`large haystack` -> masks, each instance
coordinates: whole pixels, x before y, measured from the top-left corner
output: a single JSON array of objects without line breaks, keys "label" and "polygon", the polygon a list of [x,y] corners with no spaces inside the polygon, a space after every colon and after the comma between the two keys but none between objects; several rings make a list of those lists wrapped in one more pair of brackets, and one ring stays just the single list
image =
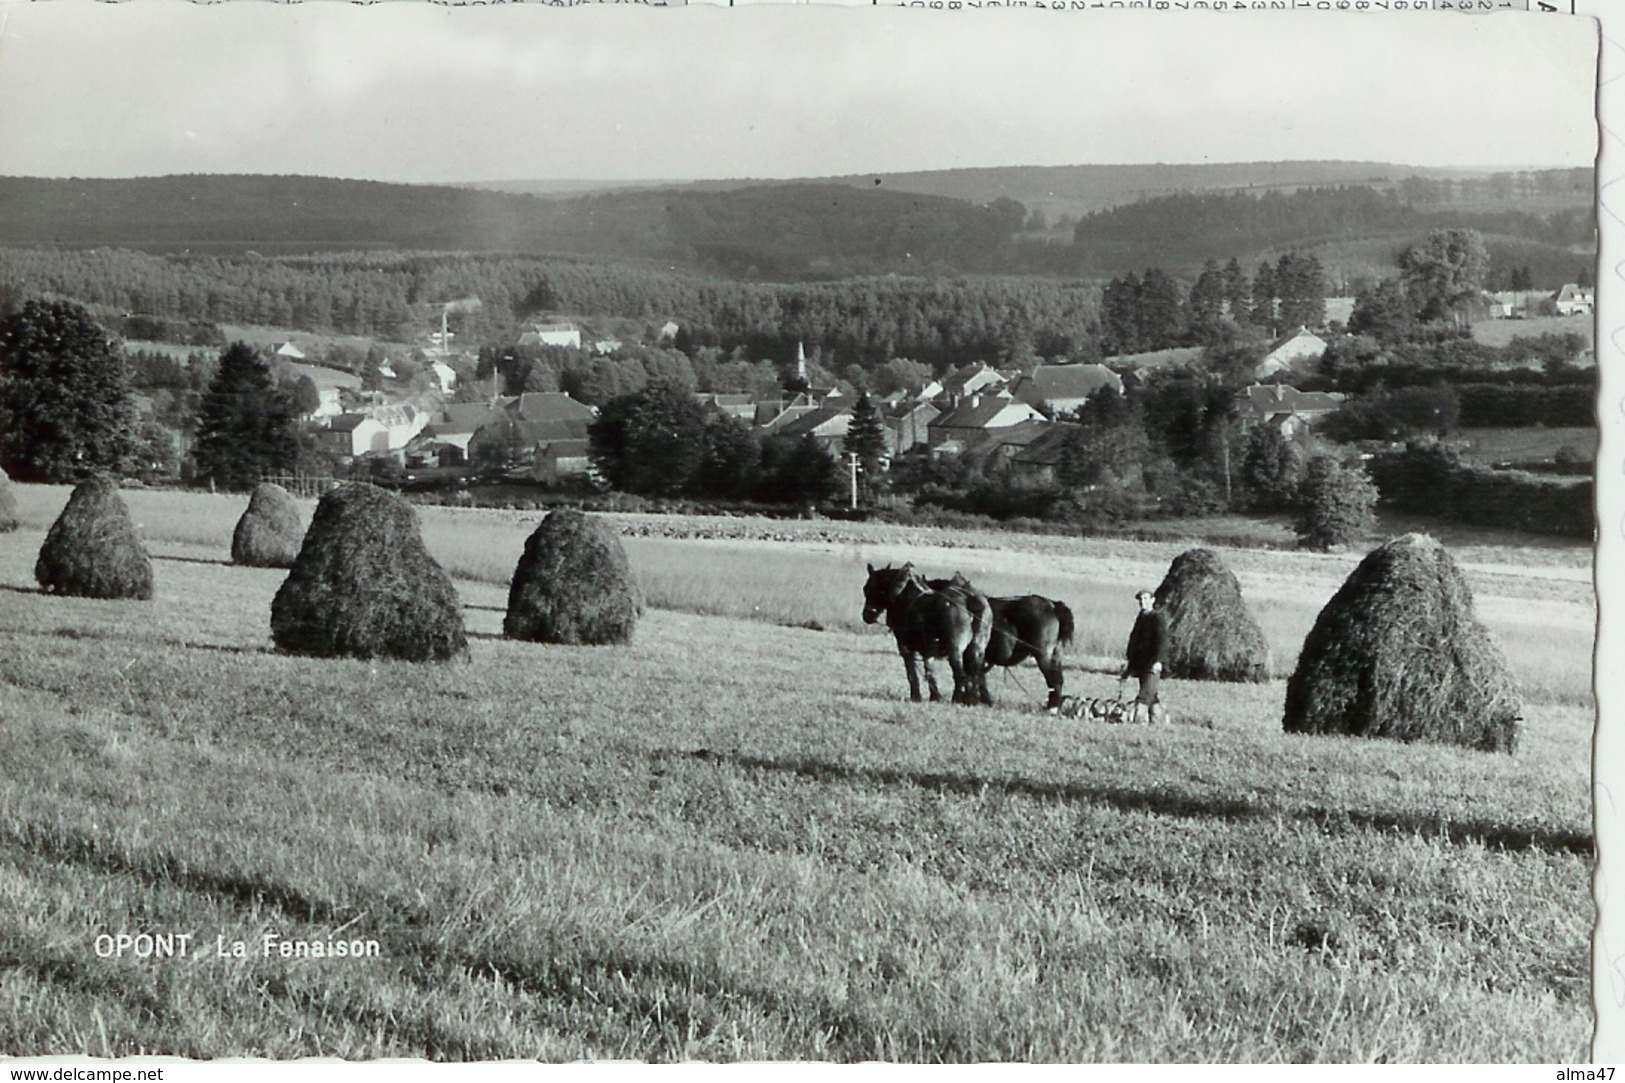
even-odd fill
[{"label": "large haystack", "polygon": [[460,600],[448,576],[423,545],[414,511],[402,498],[366,483],[350,483],[325,495],[318,505],[300,551],[271,608],[272,635],[278,647],[291,652],[328,657],[389,658],[412,661],[444,661],[467,653]]},{"label": "large haystack", "polygon": [[1169,631],[1169,662],[1167,676],[1186,679],[1263,682],[1270,678],[1270,655],[1264,633],[1244,602],[1238,580],[1213,550],[1192,548],[1176,557],[1155,593],[1157,608],[1165,614]]},{"label": "large haystack", "polygon": [[1393,540],[1368,555],[1323,609],[1304,643],[1295,672],[1288,682],[1283,726],[1287,732],[1354,735],[1453,744],[1480,750],[1512,752],[1517,744],[1521,705],[1501,651],[1474,614],[1470,591],[1460,570],[1437,540],[1413,533]]},{"label": "large haystack", "polygon": [[0,533],[15,531],[20,525],[20,516],[16,494],[8,476],[4,470],[0,468]]},{"label": "large haystack", "polygon": [[234,563],[259,567],[291,567],[300,550],[304,534],[304,527],[297,503],[287,491],[274,483],[262,482],[254,489],[248,506],[235,527],[232,543],[232,558]]},{"label": "large haystack", "polygon": [[36,562],[35,575],[44,593],[111,599],[150,599],[153,594],[153,573],[150,559],[112,477],[101,474],[77,486],[44,540]]},{"label": "large haystack", "polygon": [[600,645],[629,642],[642,607],[623,547],[616,536],[575,509],[561,509],[549,514],[530,536],[513,575],[503,632],[510,638],[553,643]]}]

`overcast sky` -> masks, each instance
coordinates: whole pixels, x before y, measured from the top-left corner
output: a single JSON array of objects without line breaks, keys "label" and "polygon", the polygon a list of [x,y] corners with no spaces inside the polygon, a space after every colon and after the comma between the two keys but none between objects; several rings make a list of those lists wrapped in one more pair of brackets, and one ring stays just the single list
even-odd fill
[{"label": "overcast sky", "polygon": [[165,0],[113,5],[59,0],[42,4],[0,4],[0,174],[121,177],[183,172],[296,173],[406,181],[538,178],[649,179],[811,176],[993,165],[1341,159],[1444,166],[1583,166],[1594,159],[1595,26],[1587,19],[1520,16],[1368,17],[1005,11],[940,12],[812,6],[656,9],[636,7],[450,9],[412,3],[196,4]]}]

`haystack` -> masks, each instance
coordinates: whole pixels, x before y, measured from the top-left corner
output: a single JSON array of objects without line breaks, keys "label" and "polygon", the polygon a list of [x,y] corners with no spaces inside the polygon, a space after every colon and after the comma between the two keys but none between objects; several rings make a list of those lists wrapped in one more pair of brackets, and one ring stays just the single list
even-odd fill
[{"label": "haystack", "polygon": [[232,539],[232,558],[234,563],[258,567],[291,567],[300,551],[304,530],[298,506],[292,495],[280,486],[269,482],[261,482],[253,491],[247,508],[237,523]]},{"label": "haystack", "polygon": [[575,509],[560,509],[549,514],[529,537],[512,579],[503,632],[510,638],[551,643],[595,645],[629,643],[642,607],[623,547],[616,536]]},{"label": "haystack", "polygon": [[35,577],[45,593],[109,599],[150,599],[153,594],[153,573],[150,559],[112,477],[99,475],[75,487],[65,507],[46,535],[36,562]]},{"label": "haystack", "polygon": [[271,606],[272,639],[285,651],[327,657],[387,658],[414,661],[444,661],[467,653],[460,600],[448,576],[423,545],[414,510],[401,497],[359,481],[327,493],[318,505],[300,551]]},{"label": "haystack", "polygon": [[20,525],[20,515],[15,492],[5,471],[0,468],[0,533],[15,531]]},{"label": "haystack", "polygon": [[1270,676],[1269,648],[1262,629],[1243,601],[1239,581],[1214,551],[1199,548],[1187,551],[1176,557],[1155,593],[1156,604],[1166,617],[1169,633],[1169,676],[1176,678],[1227,681],[1267,681]]},{"label": "haystack", "polygon": [[1395,539],[1369,554],[1322,610],[1307,638],[1287,688],[1283,726],[1287,732],[1354,735],[1451,744],[1487,751],[1515,751],[1522,708],[1502,652],[1475,615],[1468,584],[1447,551],[1430,536],[1412,534]]}]

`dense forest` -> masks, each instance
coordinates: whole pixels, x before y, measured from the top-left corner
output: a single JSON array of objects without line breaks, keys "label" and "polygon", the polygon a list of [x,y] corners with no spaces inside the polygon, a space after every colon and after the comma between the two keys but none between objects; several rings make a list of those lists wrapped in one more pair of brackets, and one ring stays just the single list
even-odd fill
[{"label": "dense forest", "polygon": [[451,317],[466,342],[513,341],[522,320],[548,314],[679,322],[681,345],[742,349],[753,358],[792,355],[800,341],[837,364],[877,365],[902,356],[939,368],[972,361],[1070,354],[1080,347],[1097,315],[1098,290],[1088,283],[1040,278],[982,277],[933,278],[875,277],[797,284],[744,283],[626,263],[560,258],[347,254],[293,258],[154,255],[110,249],[90,251],[0,248],[0,290],[14,299],[45,296],[77,299],[106,319],[134,312],[174,321],[265,325],[414,341],[439,320],[441,304],[471,295],[482,300],[479,310]]},{"label": "dense forest", "polygon": [[750,281],[828,280],[861,275],[1016,274],[1056,277],[1107,276],[1154,265],[1192,276],[1206,259],[1251,258],[1332,243],[1396,240],[1434,228],[1473,228],[1485,234],[1493,256],[1501,245],[1534,270],[1539,286],[1555,288],[1594,247],[1594,211],[1577,182],[1591,171],[1557,170],[1461,179],[1414,177],[1377,184],[1168,195],[1125,204],[1082,217],[1069,238],[1048,228],[1041,210],[1004,195],[981,201],[841,183],[783,183],[710,189],[623,190],[553,199],[498,191],[297,177],[185,176],[115,180],[0,179],[0,236],[15,245],[104,246],[226,255],[374,249],[548,255],[568,253],[664,263]]},{"label": "dense forest", "polygon": [[1149,250],[1156,252],[1162,265],[1177,267],[1257,249],[1304,248],[1331,241],[1410,234],[1437,228],[1474,229],[1492,238],[1513,238],[1552,250],[1560,258],[1562,273],[1572,274],[1576,250],[1589,250],[1595,245],[1595,215],[1590,207],[1561,209],[1544,215],[1508,210],[1442,210],[1436,197],[1424,203],[1411,203],[1399,190],[1380,191],[1369,187],[1303,189],[1292,193],[1179,194],[1142,201],[1086,216],[1075,227],[1072,244],[1079,261],[1077,269],[1117,270],[1126,261],[1131,265]]}]

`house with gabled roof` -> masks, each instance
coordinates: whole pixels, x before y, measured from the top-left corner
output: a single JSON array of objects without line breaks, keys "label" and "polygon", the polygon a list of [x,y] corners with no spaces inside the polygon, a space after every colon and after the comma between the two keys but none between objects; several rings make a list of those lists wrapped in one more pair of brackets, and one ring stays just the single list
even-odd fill
[{"label": "house with gabled roof", "polygon": [[535,422],[557,422],[574,421],[586,425],[597,417],[597,409],[574,399],[566,392],[524,392],[507,405],[508,414],[517,420]]},{"label": "house with gabled roof", "polygon": [[387,452],[389,448],[389,429],[375,418],[362,413],[347,413],[333,417],[324,428],[313,430],[314,441],[323,451],[336,456],[351,458],[375,452]]},{"label": "house with gabled roof", "polygon": [[581,332],[575,325],[566,321],[556,321],[536,324],[529,330],[522,334],[518,342],[519,346],[559,346],[579,349],[581,345]]},{"label": "house with gabled roof", "polygon": [[789,421],[777,430],[780,435],[797,438],[810,437],[823,449],[836,455],[840,454],[853,417],[851,404],[831,404],[821,406]]},{"label": "house with gabled roof", "polygon": [[756,417],[758,404],[754,397],[747,393],[716,393],[694,392],[694,398],[703,406],[714,406],[723,413],[754,423]]},{"label": "house with gabled roof", "polygon": [[1553,297],[1558,313],[1565,316],[1580,314],[1590,314],[1595,309],[1595,291],[1593,287],[1584,287],[1574,284],[1564,284]]},{"label": "house with gabled roof", "polygon": [[1311,360],[1318,360],[1324,353],[1328,344],[1323,338],[1300,326],[1297,330],[1276,340],[1255,367],[1252,374],[1254,379],[1264,379],[1282,372],[1289,372]]},{"label": "house with gabled roof", "polygon": [[970,447],[991,429],[1006,428],[1024,421],[1043,420],[1043,415],[1036,409],[1007,395],[985,394],[974,394],[964,399],[960,405],[933,420],[928,427],[928,442],[933,451],[940,451],[947,441],[957,441],[961,447]]},{"label": "house with gabled roof", "polygon": [[1278,429],[1284,436],[1292,437],[1321,418],[1341,408],[1345,400],[1343,394],[1327,392],[1302,392],[1286,384],[1256,385],[1245,388],[1240,394],[1240,423],[1244,431],[1257,424],[1268,424]]},{"label": "house with gabled roof", "polygon": [[950,372],[942,381],[943,391],[955,403],[967,396],[979,394],[1005,385],[1006,377],[984,362],[975,362]]},{"label": "house with gabled roof", "polygon": [[1058,423],[1049,426],[1034,439],[1013,451],[1008,458],[1012,475],[1033,483],[1051,484],[1055,482],[1067,439],[1069,435],[1080,430],[1076,424]]},{"label": "house with gabled roof", "polygon": [[1041,410],[1046,404],[1055,415],[1070,413],[1080,408],[1096,393],[1106,389],[1120,396],[1124,391],[1122,378],[1103,364],[1038,364],[1030,374],[1018,379],[1011,389],[1015,398]]},{"label": "house with gabled roof", "polygon": [[929,445],[929,424],[944,412],[932,402],[905,399],[881,408],[882,422],[886,429],[889,453],[895,457],[916,447]]}]

